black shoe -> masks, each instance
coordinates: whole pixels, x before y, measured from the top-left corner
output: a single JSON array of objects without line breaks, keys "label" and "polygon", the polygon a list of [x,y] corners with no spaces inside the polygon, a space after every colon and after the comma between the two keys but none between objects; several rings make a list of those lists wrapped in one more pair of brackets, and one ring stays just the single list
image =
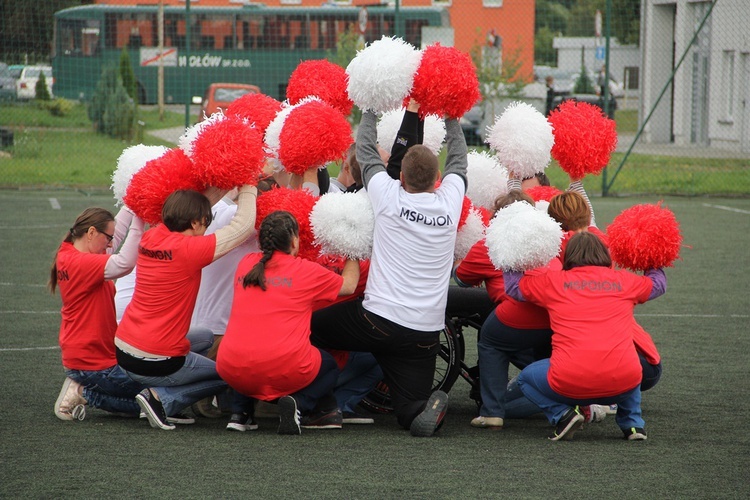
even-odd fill
[{"label": "black shoe", "polygon": [[374,424],[374,418],[352,411],[348,412],[343,412],[342,419],[342,424],[357,424],[361,425]]},{"label": "black shoe", "polygon": [[167,416],[161,402],[156,399],[151,393],[149,389],[143,389],[135,398],[142,411],[144,412],[150,424],[154,428],[158,428],[164,430],[174,430],[175,426],[167,421]]},{"label": "black shoe", "polygon": [[279,421],[278,434],[287,435],[301,435],[300,418],[300,413],[297,407],[296,400],[291,396],[284,396],[278,400],[279,416]]},{"label": "black shoe", "polygon": [[553,441],[564,440],[570,440],[578,429],[580,429],[583,424],[585,419],[584,415],[580,412],[579,407],[577,406],[569,409],[557,423],[554,434],[548,438]]},{"label": "black shoe", "polygon": [[300,427],[307,429],[341,429],[343,420],[341,411],[337,408],[333,409],[334,410],[318,412],[310,415],[306,415],[301,418]]},{"label": "black shoe", "polygon": [[191,417],[184,413],[181,412],[174,415],[167,417],[167,422],[171,424],[186,425],[190,425],[195,423],[195,418]]},{"label": "black shoe", "polygon": [[645,430],[642,428],[637,428],[633,427],[628,429],[623,430],[624,436],[627,440],[634,441],[643,440],[647,440],[647,436]]},{"label": "black shoe", "polygon": [[448,396],[445,392],[439,390],[432,393],[426,404],[425,408],[412,422],[410,428],[411,435],[417,437],[429,437],[433,435],[442,424],[445,414],[447,410]]},{"label": "black shoe", "polygon": [[256,430],[258,429],[258,425],[252,416],[248,414],[244,413],[233,413],[230,418],[229,422],[226,427],[227,430],[241,431],[240,432]]}]

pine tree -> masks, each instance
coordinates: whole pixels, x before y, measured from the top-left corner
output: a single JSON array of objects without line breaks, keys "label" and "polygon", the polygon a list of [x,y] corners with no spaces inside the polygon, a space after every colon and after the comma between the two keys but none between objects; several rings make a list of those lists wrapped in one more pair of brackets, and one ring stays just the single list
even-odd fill
[{"label": "pine tree", "polygon": [[120,57],[119,64],[119,70],[123,85],[127,93],[133,100],[137,102],[137,83],[127,47],[123,47]]},{"label": "pine tree", "polygon": [[46,79],[44,72],[40,70],[39,77],[36,83],[35,88],[35,96],[37,100],[44,101],[51,101],[51,96],[49,90],[47,86]]}]

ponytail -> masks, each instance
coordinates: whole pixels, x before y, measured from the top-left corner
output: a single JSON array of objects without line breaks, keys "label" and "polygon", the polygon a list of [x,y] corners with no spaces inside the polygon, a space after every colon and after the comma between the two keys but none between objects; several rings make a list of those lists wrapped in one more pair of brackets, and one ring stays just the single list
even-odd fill
[{"label": "ponytail", "polygon": [[259,241],[263,256],[243,278],[243,289],[252,286],[258,286],[264,291],[266,290],[265,277],[265,268],[268,261],[270,261],[275,251],[280,251],[289,254],[291,250],[293,238],[299,235],[299,227],[297,221],[291,213],[284,211],[275,211],[268,215],[263,221],[260,226],[259,233]]}]

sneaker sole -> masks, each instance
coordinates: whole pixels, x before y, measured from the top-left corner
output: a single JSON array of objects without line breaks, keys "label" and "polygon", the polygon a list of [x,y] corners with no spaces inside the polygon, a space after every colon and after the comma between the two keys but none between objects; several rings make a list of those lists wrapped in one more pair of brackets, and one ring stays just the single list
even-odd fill
[{"label": "sneaker sole", "polygon": [[306,429],[321,430],[342,429],[343,426],[340,424],[328,424],[324,425],[300,425],[301,428]]},{"label": "sneaker sole", "polygon": [[138,394],[135,398],[137,403],[148,420],[151,427],[156,428],[163,430],[174,430],[175,426],[174,425],[162,422],[154,412],[150,405],[146,399],[142,394]]},{"label": "sneaker sole", "polygon": [[66,379],[59,394],[54,407],[54,413],[57,418],[64,421],[72,421],[76,420],[80,421],[84,420],[86,415],[85,406],[80,404],[73,407],[69,414],[61,411],[60,407],[69,388],[73,381],[72,379],[66,377]]},{"label": "sneaker sole", "polygon": [[352,418],[348,419],[344,418],[342,424],[366,425],[370,425],[374,424],[374,419],[370,418]]},{"label": "sneaker sole", "polygon": [[548,438],[553,441],[566,440],[571,440],[576,432],[583,426],[585,418],[582,414],[577,414],[568,424],[562,431],[561,434]]},{"label": "sneaker sole", "polygon": [[413,421],[410,427],[410,432],[413,437],[431,437],[440,425],[445,415],[447,408],[448,398],[447,394],[442,391],[435,391],[428,400],[425,408]]},{"label": "sneaker sole", "polygon": [[301,435],[301,427],[299,421],[300,418],[296,402],[292,397],[283,397],[278,401],[279,413],[279,420],[278,434],[283,435]]}]

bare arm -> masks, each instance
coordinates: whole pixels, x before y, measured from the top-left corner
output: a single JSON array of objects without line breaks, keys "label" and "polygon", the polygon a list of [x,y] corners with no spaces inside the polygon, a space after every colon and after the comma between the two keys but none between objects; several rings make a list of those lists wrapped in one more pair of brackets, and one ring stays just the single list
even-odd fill
[{"label": "bare arm", "polygon": [[342,273],[343,281],[342,286],[339,292],[339,296],[351,295],[356,289],[359,280],[360,272],[359,261],[348,259],[345,263]]},{"label": "bare arm", "polygon": [[219,258],[240,245],[244,242],[254,233],[255,229],[257,187],[244,184],[239,190],[237,201],[237,210],[234,216],[228,225],[221,228],[215,232],[216,238],[216,246],[213,261]]}]

